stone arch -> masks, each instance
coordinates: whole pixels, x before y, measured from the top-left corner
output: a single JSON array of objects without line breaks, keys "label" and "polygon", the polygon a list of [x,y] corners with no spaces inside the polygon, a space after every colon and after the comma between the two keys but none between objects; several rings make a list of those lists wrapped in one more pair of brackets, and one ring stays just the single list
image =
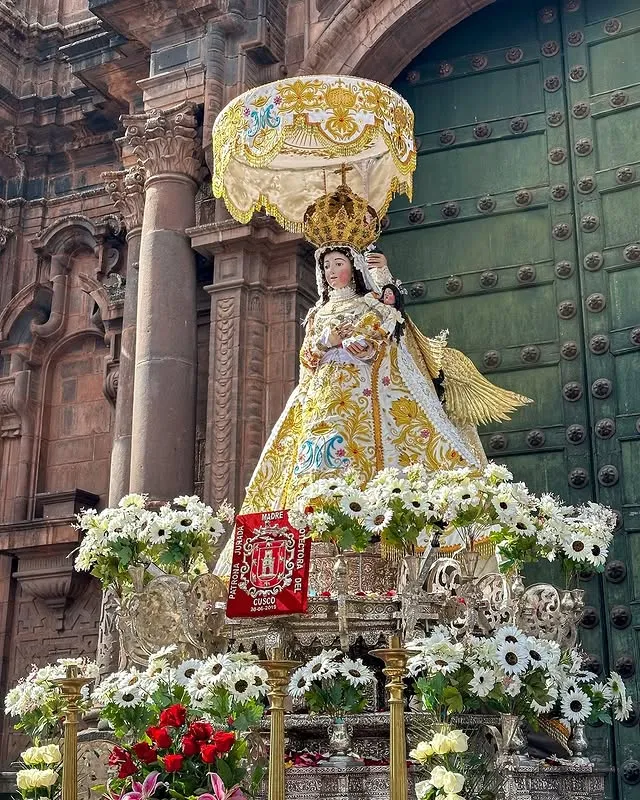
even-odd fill
[{"label": "stone arch", "polygon": [[435,39],[473,13],[494,2],[494,0],[350,0],[340,9],[308,51],[299,70],[300,74],[354,74],[390,84],[407,64]]},{"label": "stone arch", "polygon": [[51,303],[51,289],[35,280],[21,289],[10,301],[0,314],[0,345],[15,339],[14,331],[15,325],[20,325],[20,321],[31,311],[36,312],[41,321],[48,316]]}]

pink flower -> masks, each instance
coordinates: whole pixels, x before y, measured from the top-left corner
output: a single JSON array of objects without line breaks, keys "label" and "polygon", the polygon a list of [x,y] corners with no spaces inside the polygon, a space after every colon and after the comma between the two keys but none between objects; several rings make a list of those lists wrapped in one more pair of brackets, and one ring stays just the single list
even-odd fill
[{"label": "pink flower", "polygon": [[141,785],[138,781],[132,781],[132,791],[122,795],[121,800],[150,800],[154,793],[158,782],[159,772],[155,771],[148,774]]},{"label": "pink flower", "polygon": [[430,431],[427,429],[423,429],[422,431],[421,429],[420,436],[424,439],[429,439],[431,434],[430,435]]},{"label": "pink flower", "polygon": [[366,388],[364,389],[363,390],[363,395],[367,396],[367,397],[371,395],[372,393],[371,389],[367,388]]},{"label": "pink flower", "polygon": [[388,376],[384,376],[382,379],[382,381],[383,385],[388,386],[390,383],[390,379]]},{"label": "pink flower", "polygon": [[282,100],[281,96],[280,95],[276,95],[274,99],[274,103],[277,105],[281,104]]},{"label": "pink flower", "polygon": [[336,455],[339,457],[343,457],[345,454],[345,450],[344,448],[340,448],[336,450]]},{"label": "pink flower", "polygon": [[213,793],[206,793],[199,796],[199,800],[246,800],[246,797],[237,785],[227,790],[224,785],[220,777],[215,773],[209,773],[209,777],[212,785]]}]

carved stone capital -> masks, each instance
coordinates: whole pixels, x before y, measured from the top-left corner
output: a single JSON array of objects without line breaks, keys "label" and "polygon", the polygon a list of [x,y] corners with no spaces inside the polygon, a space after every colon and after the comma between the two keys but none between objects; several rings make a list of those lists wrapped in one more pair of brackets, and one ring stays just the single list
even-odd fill
[{"label": "carved stone capital", "polygon": [[197,135],[197,124],[194,104],[187,102],[166,110],[151,110],[147,114],[122,116],[121,121],[125,127],[124,143],[132,148],[148,178],[163,174],[183,174],[198,182],[202,166],[202,151]]},{"label": "carved stone capital", "polygon": [[105,188],[117,210],[122,214],[128,232],[142,226],[144,203],[144,195],[145,169],[138,164],[126,170],[104,172],[100,175],[105,184]]},{"label": "carved stone capital", "polygon": [[14,234],[14,230],[0,225],[0,255],[1,255],[10,237]]}]

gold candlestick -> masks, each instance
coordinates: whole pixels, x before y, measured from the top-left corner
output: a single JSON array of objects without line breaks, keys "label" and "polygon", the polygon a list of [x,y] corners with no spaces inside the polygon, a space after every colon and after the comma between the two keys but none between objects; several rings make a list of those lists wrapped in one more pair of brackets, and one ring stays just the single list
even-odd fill
[{"label": "gold candlestick", "polygon": [[392,636],[389,648],[371,651],[371,654],[383,661],[386,665],[382,672],[388,677],[387,687],[389,695],[390,719],[390,800],[408,800],[408,779],[406,757],[406,742],[403,693],[404,689],[403,679],[407,673],[406,665],[411,652],[402,647],[398,636]]},{"label": "gold candlestick", "polygon": [[53,681],[62,688],[62,694],[66,701],[66,709],[64,725],[63,757],[62,772],[62,800],[77,800],[77,746],[79,709],[78,702],[81,697],[81,689],[92,679],[79,676],[77,665],[69,665],[66,671],[66,677]]},{"label": "gold candlestick", "polygon": [[283,660],[281,648],[275,648],[273,652],[273,659],[259,662],[268,672],[270,707],[270,744],[268,778],[268,800],[285,800],[285,773],[284,758],[285,754],[284,703],[287,693],[287,688],[291,672],[298,666],[299,662]]}]

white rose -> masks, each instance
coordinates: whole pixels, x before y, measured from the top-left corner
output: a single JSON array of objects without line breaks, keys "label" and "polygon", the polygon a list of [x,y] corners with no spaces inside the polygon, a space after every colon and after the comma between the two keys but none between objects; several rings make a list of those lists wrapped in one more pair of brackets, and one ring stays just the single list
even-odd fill
[{"label": "white rose", "polygon": [[452,752],[461,753],[468,751],[468,736],[462,730],[453,730],[447,735],[451,746],[450,748]]},{"label": "white rose", "polygon": [[451,752],[451,742],[449,736],[442,733],[436,733],[431,740],[431,746],[435,754],[442,755]]},{"label": "white rose", "polygon": [[448,770],[441,766],[436,766],[432,771],[429,779],[431,783],[434,787],[438,789],[443,788],[444,784],[445,777],[449,774]]},{"label": "white rose", "polygon": [[41,770],[35,769],[20,770],[16,774],[16,783],[19,790],[24,791],[40,788],[47,788],[54,785],[57,781],[58,777],[58,773],[52,769]]},{"label": "white rose", "polygon": [[55,744],[50,744],[38,747],[30,747],[21,754],[22,759],[25,764],[31,766],[39,764],[58,764],[62,759],[59,746]]},{"label": "white rose", "polygon": [[417,800],[424,800],[432,788],[434,788],[432,783],[428,780],[424,780],[415,784],[415,791]]},{"label": "white rose", "polygon": [[417,761],[424,763],[434,753],[432,745],[424,741],[423,741],[418,744],[416,748],[412,750],[409,754],[410,758]]},{"label": "white rose", "polygon": [[460,792],[464,785],[465,779],[463,775],[459,773],[447,772],[443,779],[442,786],[443,791],[447,794],[456,794]]}]

